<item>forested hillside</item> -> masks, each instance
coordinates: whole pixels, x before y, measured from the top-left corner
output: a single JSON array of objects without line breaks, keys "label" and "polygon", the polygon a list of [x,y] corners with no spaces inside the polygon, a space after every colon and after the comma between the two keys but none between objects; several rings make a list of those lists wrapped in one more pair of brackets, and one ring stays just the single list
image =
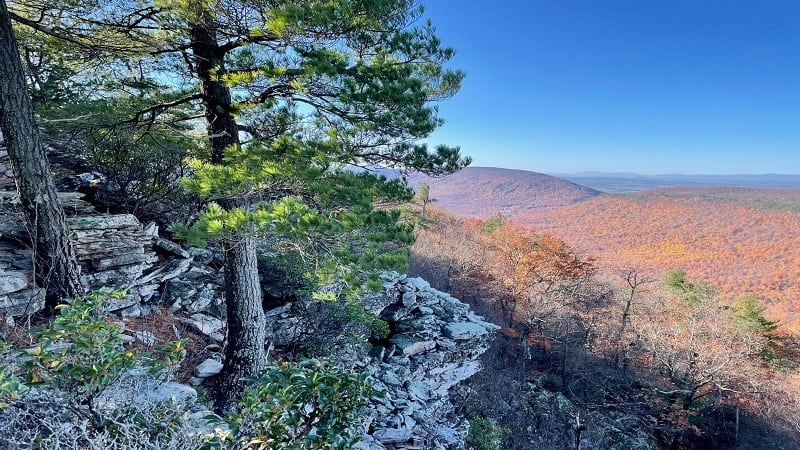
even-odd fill
[{"label": "forested hillside", "polygon": [[482,167],[469,167],[451,175],[435,178],[420,176],[412,176],[409,181],[413,186],[421,182],[430,186],[430,197],[436,200],[439,207],[468,216],[485,218],[498,213],[509,217],[527,212],[573,204],[597,196],[600,192],[561,179],[538,173],[520,170]]},{"label": "forested hillside", "polygon": [[410,271],[429,278],[437,287],[452,290],[503,327],[502,334],[483,358],[486,368],[459,391],[464,412],[495,422],[509,431],[502,448],[513,449],[617,448],[726,449],[796,448],[800,440],[798,424],[798,356],[793,340],[780,337],[757,297],[748,297],[725,307],[714,284],[688,277],[682,270],[673,270],[655,277],[643,271],[628,270],[613,278],[603,274],[602,261],[596,262],[559,239],[498,218],[486,220],[457,218],[442,213],[434,214],[414,247]]},{"label": "forested hillside", "polygon": [[668,269],[683,267],[691,277],[708,280],[721,288],[723,299],[730,302],[746,294],[753,294],[766,300],[770,317],[780,322],[783,329],[792,332],[800,332],[800,283],[800,244],[796,231],[800,225],[800,214],[796,211],[800,201],[800,192],[788,190],[771,190],[748,188],[670,188],[627,196],[599,197],[589,201],[537,214],[521,214],[512,218],[519,223],[561,237],[574,246],[598,258],[598,264],[613,274],[620,274],[631,268],[639,270],[651,278],[659,278]]}]

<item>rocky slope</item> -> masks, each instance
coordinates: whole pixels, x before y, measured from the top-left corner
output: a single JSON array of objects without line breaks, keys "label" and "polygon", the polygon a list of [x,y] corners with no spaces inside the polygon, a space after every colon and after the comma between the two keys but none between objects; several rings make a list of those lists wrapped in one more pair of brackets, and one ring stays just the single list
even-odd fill
[{"label": "rocky slope", "polygon": [[[128,295],[108,306],[108,311],[117,315],[123,339],[130,345],[150,347],[161,341],[191,335],[197,350],[182,361],[183,371],[194,375],[183,383],[144,379],[142,374],[130,373],[98,398],[104,407],[167,400],[188,403],[199,430],[211,431],[209,424],[200,420],[208,412],[191,385],[200,385],[220,371],[225,338],[224,301],[217,255],[204,249],[186,248],[159,236],[155,224],[143,225],[133,216],[97,214],[74,193],[62,197],[72,215],[69,220],[80,261],[83,281],[87,289],[126,289]],[[432,289],[425,280],[386,273],[383,291],[363,300],[364,307],[388,322],[392,335],[371,349],[338,335],[333,355],[342,364],[370,373],[375,388],[384,395],[367,406],[364,438],[356,448],[373,450],[388,449],[462,449],[467,427],[465,420],[453,416],[448,390],[481,369],[477,358],[488,348],[495,326],[472,313],[467,305],[446,294]],[[39,310],[43,304],[43,289],[34,286],[28,238],[11,193],[0,198],[0,313],[9,325]],[[268,341],[270,346],[291,347],[315,330],[308,328],[316,322],[307,316],[315,309],[310,300],[298,300],[267,312],[269,323]]]}]

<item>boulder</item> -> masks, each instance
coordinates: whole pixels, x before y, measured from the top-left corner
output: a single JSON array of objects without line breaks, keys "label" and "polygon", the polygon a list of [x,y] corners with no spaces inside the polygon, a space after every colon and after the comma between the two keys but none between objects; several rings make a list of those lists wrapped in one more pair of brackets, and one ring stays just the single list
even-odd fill
[{"label": "boulder", "polygon": [[215,359],[211,358],[208,358],[197,366],[194,371],[194,376],[200,378],[207,378],[219,374],[223,368],[223,364]]},{"label": "boulder", "polygon": [[12,293],[28,288],[32,283],[32,273],[25,271],[0,271],[0,295]]}]

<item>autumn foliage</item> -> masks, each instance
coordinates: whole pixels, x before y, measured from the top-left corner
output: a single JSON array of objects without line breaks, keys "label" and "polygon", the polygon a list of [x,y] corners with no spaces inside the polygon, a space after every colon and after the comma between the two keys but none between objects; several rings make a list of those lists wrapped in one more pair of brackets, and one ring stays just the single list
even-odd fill
[{"label": "autumn foliage", "polygon": [[729,188],[678,188],[660,190],[634,196],[602,197],[563,207],[516,215],[510,219],[527,227],[559,236],[571,245],[597,257],[597,263],[605,272],[614,273],[637,267],[652,277],[660,277],[668,270],[678,267],[684,268],[691,278],[707,280],[720,288],[723,302],[730,304],[737,298],[747,294],[754,294],[768,301],[767,312],[770,318],[779,322],[783,331],[795,333],[800,331],[800,213],[791,209],[800,205],[800,192],[794,191]]},{"label": "autumn foliage", "polygon": [[[732,293],[668,264],[665,255],[661,266],[609,271],[614,253],[609,248],[598,261],[571,247],[563,240],[495,216],[486,220],[457,218],[434,210],[413,249],[410,271],[429,279],[435,287],[453,292],[503,328],[494,350],[487,353],[485,383],[492,386],[474,397],[472,406],[486,414],[508,414],[502,425],[510,428],[519,441],[505,444],[507,449],[526,448],[551,427],[536,428],[522,406],[515,413],[496,409],[505,400],[523,406],[537,388],[564,393],[577,407],[566,420],[581,420],[596,442],[615,443],[634,434],[662,448],[762,448],[766,445],[800,442],[800,376],[794,368],[800,360],[790,341],[777,336],[774,322],[764,315],[763,299],[753,295],[727,302],[724,296]],[[597,218],[584,215],[572,226],[585,231],[591,222],[598,232],[624,227],[630,239],[648,239],[625,221],[604,223],[598,209]],[[622,206],[614,202],[638,202],[612,198],[589,201],[621,216]],[[651,221],[669,218],[670,210],[660,210]],[[643,263],[620,250],[621,261]],[[500,403],[495,398],[499,391],[509,394]],[[698,223],[688,214],[687,226]],[[665,199],[664,208],[677,199]],[[530,411],[538,411],[533,398]],[[474,400],[485,396],[484,404]],[[651,223],[643,214],[640,221]]]}]

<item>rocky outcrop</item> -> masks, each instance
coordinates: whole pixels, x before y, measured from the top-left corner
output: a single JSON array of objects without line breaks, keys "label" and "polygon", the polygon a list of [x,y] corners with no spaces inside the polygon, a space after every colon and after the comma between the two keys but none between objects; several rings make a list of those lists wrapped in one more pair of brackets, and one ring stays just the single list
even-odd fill
[{"label": "rocky outcrop", "polygon": [[[365,412],[367,419],[364,438],[355,448],[365,450],[428,449],[462,449],[467,426],[464,420],[453,416],[448,390],[480,370],[478,358],[488,347],[496,326],[475,315],[466,304],[447,294],[433,289],[425,280],[392,273],[384,276],[383,291],[364,300],[363,307],[389,323],[390,335],[369,349],[365,344],[367,335],[359,342],[348,340],[340,330],[336,330],[334,357],[342,364],[370,374],[375,388],[381,395],[374,397]],[[223,369],[219,353],[226,343],[221,273],[213,267],[218,261],[211,251],[182,247],[159,236],[155,225],[144,226],[132,215],[85,214],[88,208],[74,194],[64,198],[79,215],[68,219],[82,272],[81,278],[87,289],[126,289],[128,294],[106,307],[127,319],[165,309],[175,315],[174,322],[207,339],[209,346],[216,348],[211,357],[194,362],[190,384],[199,385]],[[7,201],[0,206],[13,213],[0,216],[0,314],[8,316],[30,315],[43,305],[43,290],[33,285],[32,258],[21,219]],[[310,317],[321,303],[304,299],[267,312],[269,344],[290,348],[305,336],[312,335],[320,321]],[[157,342],[156,335],[145,330],[123,330],[124,342],[151,347]],[[188,386],[173,383],[162,386],[136,379],[139,384],[145,383],[155,396],[192,393]],[[194,402],[194,397],[188,394],[187,401]]]},{"label": "rocky outcrop", "polygon": [[[96,213],[88,203],[82,201],[79,193],[60,193],[59,197],[66,211],[72,215],[67,219],[81,272],[81,280],[88,291],[118,289],[127,291],[126,296],[108,304],[109,311],[122,311],[122,315],[136,315],[141,313],[141,305],[150,302],[159,291],[163,283],[189,270],[192,257],[187,250],[172,242],[158,236],[158,228],[154,225],[143,226],[134,215],[126,214],[110,215]],[[33,257],[27,232],[20,212],[12,193],[0,193],[0,315],[17,316],[29,315],[41,309],[44,304],[44,290],[34,285],[33,277]]]},{"label": "rocky outcrop", "polygon": [[[462,449],[467,426],[463,420],[451,417],[452,407],[448,394],[449,389],[480,370],[478,358],[488,347],[497,326],[485,321],[470,310],[469,306],[449,295],[431,288],[425,280],[387,273],[382,292],[362,301],[365,308],[388,322],[392,333],[382,344],[374,346],[367,357],[360,344],[339,343],[332,353],[342,363],[371,373],[374,388],[381,394],[368,407],[364,439],[353,448],[364,450],[403,449]],[[303,327],[315,322],[293,314],[290,304],[267,312],[270,332],[267,339],[279,345],[288,345],[309,332]]]},{"label": "rocky outcrop", "polygon": [[[373,374],[376,389],[385,395],[370,406],[373,419],[365,439],[355,448],[366,449],[448,449],[462,448],[467,429],[465,421],[450,416],[453,408],[448,393],[450,388],[481,370],[478,358],[488,348],[493,332],[499,328],[473,313],[468,306],[450,295],[431,288],[424,279],[395,276],[387,280],[381,296],[367,300],[366,305],[387,321],[395,332],[389,339],[389,343],[367,369]],[[455,327],[466,331],[452,335],[447,331]]]}]

